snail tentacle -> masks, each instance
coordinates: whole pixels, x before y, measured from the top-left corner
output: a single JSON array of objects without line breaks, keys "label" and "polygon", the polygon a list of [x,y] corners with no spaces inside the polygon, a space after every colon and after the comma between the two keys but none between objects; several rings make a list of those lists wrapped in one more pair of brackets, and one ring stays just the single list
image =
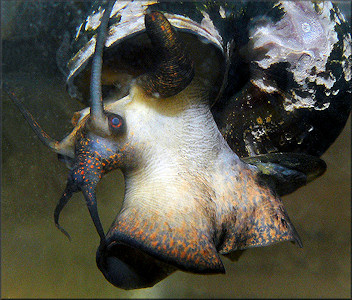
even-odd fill
[{"label": "snail tentacle", "polygon": [[3,86],[5,90],[9,97],[17,107],[20,111],[25,119],[32,129],[36,134],[43,144],[44,144],[51,149],[57,152],[60,147],[59,146],[60,143],[56,140],[51,138],[40,126],[37,122],[32,115],[16,96],[14,93],[9,90],[5,84]]},{"label": "snail tentacle", "polygon": [[103,50],[106,38],[109,19],[115,1],[109,1],[105,9],[101,22],[97,36],[96,41],[95,52],[92,61],[92,66],[90,88],[90,101],[91,113],[90,118],[93,126],[104,130],[104,125],[106,118],[104,114],[104,109],[102,99],[101,77],[102,63],[102,58]]},{"label": "snail tentacle", "polygon": [[62,210],[72,196],[73,195],[73,191],[70,186],[71,185],[67,184],[66,188],[57,205],[54,212],[54,221],[57,228],[71,241],[71,238],[69,234],[59,223],[59,216]]},{"label": "snail tentacle", "polygon": [[89,186],[87,186],[81,190],[86,200],[86,202],[91,218],[93,221],[95,227],[100,237],[101,243],[102,244],[106,243],[105,242],[105,236],[102,224],[101,223],[97,208],[97,204],[95,191],[95,187]]},{"label": "snail tentacle", "polygon": [[[66,188],[54,212],[55,225],[69,238],[68,233],[58,224],[59,214],[74,192],[82,191],[86,201],[87,206],[94,224],[99,235],[103,245],[105,241],[105,234],[99,216],[97,209],[97,205],[95,191],[96,186],[101,176],[101,163],[95,162],[96,155],[99,154],[95,149],[95,156],[93,158],[91,140],[86,136],[90,133],[86,129],[105,132],[110,128],[104,125],[108,117],[105,115],[102,101],[101,80],[102,58],[103,47],[105,43],[107,27],[114,1],[110,1],[106,7],[102,19],[99,31],[97,35],[96,46],[92,64],[91,89],[91,111],[89,123],[85,123],[81,131],[74,131],[75,141],[75,157],[72,162],[73,167],[68,179]],[[89,125],[87,129],[85,125]]]}]

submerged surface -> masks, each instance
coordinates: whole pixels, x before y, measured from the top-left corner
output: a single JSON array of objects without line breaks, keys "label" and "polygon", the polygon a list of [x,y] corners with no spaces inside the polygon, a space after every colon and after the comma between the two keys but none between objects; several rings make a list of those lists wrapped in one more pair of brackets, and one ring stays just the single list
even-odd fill
[{"label": "submerged surface", "polygon": [[[106,281],[95,264],[95,252],[99,242],[81,193],[76,195],[62,213],[61,222],[71,235],[72,243],[54,226],[53,211],[64,187],[68,171],[63,163],[58,162],[57,156],[41,144],[10,100],[3,94],[2,139],[1,267],[1,289],[3,298],[46,297],[57,298],[74,297],[99,298],[118,297],[277,297],[349,297],[351,293],[351,272],[350,268],[351,236],[350,226],[351,222],[350,191],[351,173],[351,130],[350,119],[339,138],[322,157],[328,164],[327,172],[314,182],[283,198],[284,204],[303,241],[303,249],[288,243],[281,243],[268,247],[246,250],[237,263],[224,259],[227,274],[206,276],[177,272],[152,288],[133,291],[124,291],[116,288]],[[17,43],[7,43],[4,48],[4,79],[33,113],[45,130],[54,137],[61,138],[71,129],[70,122],[73,112],[82,107],[67,96],[61,73],[51,65],[52,61],[43,53],[44,49],[28,42],[27,47],[22,46],[29,53],[19,54]],[[123,197],[123,179],[120,172],[115,171],[104,178],[98,188],[99,210],[104,229],[108,227],[120,208]],[[115,201],[110,195],[117,195]]]}]

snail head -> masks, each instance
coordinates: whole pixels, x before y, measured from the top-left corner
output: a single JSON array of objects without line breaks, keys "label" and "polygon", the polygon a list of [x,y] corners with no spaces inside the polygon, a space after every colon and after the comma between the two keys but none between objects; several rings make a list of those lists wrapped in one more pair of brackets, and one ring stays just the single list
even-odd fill
[{"label": "snail head", "polygon": [[[120,101],[124,105],[117,105],[113,104],[105,108],[102,101],[101,82],[102,54],[106,36],[106,26],[113,6],[111,1],[105,11],[96,41],[96,48],[92,63],[90,111],[86,109],[74,114],[72,121],[75,128],[65,139],[60,142],[50,138],[16,96],[4,86],[9,96],[17,106],[29,124],[42,142],[58,154],[60,159],[68,163],[71,170],[67,182],[65,190],[55,210],[54,217],[56,226],[70,239],[69,235],[59,224],[59,214],[71,197],[73,193],[81,191],[85,198],[89,211],[102,242],[104,241],[105,235],[98,215],[95,191],[96,187],[102,176],[113,169],[122,168],[132,169],[135,151],[131,141],[132,132],[128,132],[126,124],[124,111],[128,107],[127,102],[133,102],[132,96]],[[136,79],[135,89],[147,97],[165,98],[170,97],[180,92],[189,84],[193,77],[193,63],[184,51],[175,31],[163,15],[157,12],[152,12],[145,15],[146,32],[156,50],[161,56],[157,65],[149,72]]]}]

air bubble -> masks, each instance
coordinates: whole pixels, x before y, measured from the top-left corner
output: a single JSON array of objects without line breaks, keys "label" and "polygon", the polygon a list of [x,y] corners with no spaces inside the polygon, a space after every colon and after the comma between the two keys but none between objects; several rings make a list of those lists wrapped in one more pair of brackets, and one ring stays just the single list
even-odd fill
[{"label": "air bubble", "polygon": [[310,32],[311,26],[307,23],[306,22],[302,24],[301,27],[303,31],[307,33]]},{"label": "air bubble", "polygon": [[160,94],[157,92],[156,92],[151,95],[155,98],[160,98]]},{"label": "air bubble", "polygon": [[285,132],[285,139],[288,141],[292,140],[293,136],[292,138],[292,134],[287,132],[286,134]]}]

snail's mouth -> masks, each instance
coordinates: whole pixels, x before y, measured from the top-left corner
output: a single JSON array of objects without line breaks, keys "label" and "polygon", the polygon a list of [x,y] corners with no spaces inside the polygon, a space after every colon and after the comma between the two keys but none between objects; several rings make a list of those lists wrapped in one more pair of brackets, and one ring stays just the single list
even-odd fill
[{"label": "snail's mouth", "polygon": [[100,245],[97,251],[96,258],[97,266],[109,282],[118,287],[126,290],[133,289],[151,287],[178,269],[174,267],[154,258],[143,251],[132,246],[131,246],[113,241],[106,245]]}]

